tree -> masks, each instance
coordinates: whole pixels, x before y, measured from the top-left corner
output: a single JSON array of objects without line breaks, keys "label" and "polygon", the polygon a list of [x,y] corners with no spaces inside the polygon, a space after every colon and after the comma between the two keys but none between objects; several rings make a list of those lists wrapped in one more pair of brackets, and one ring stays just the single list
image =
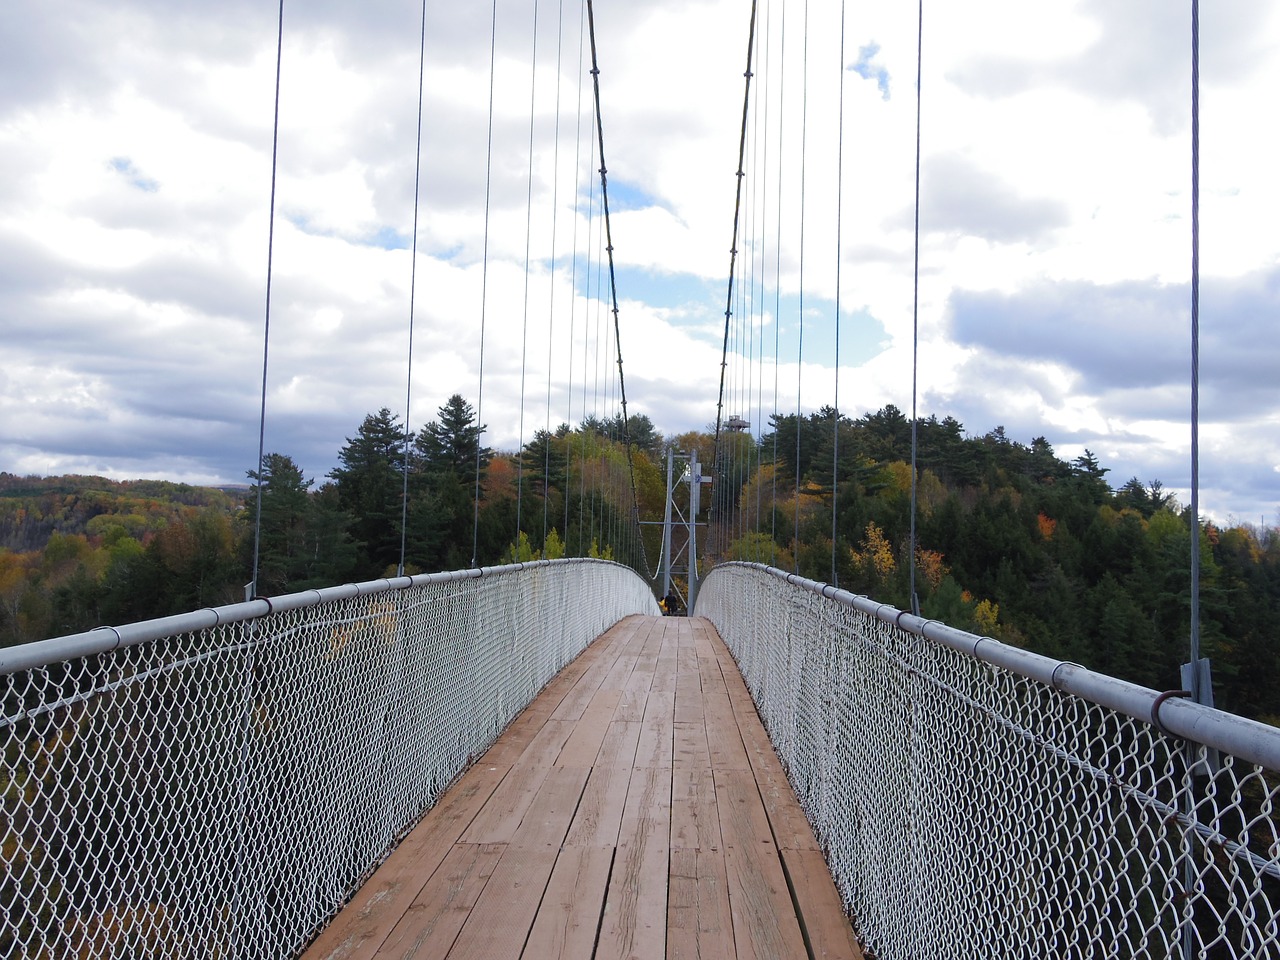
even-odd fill
[{"label": "tree", "polygon": [[474,478],[478,452],[480,471],[484,471],[492,457],[492,450],[480,446],[480,438],[488,427],[476,424],[477,416],[471,405],[458,394],[454,394],[437,411],[439,419],[428,423],[419,436],[414,448],[416,462],[415,466],[427,472],[449,472],[460,478]]},{"label": "tree", "polygon": [[341,465],[328,474],[335,482],[338,504],[352,518],[351,531],[359,544],[357,575],[376,576],[399,562],[405,443],[412,440],[412,434],[407,435],[396,417],[386,407],[375,413],[366,416],[354,438],[347,438],[347,443],[338,454]]}]

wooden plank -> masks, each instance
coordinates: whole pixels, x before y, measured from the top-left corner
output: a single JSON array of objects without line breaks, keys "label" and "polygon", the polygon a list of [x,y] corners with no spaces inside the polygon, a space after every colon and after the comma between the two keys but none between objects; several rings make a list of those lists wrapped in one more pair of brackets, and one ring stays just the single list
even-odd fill
[{"label": "wooden plank", "polygon": [[641,726],[641,722],[632,722],[615,719],[609,726],[596,759],[596,765],[622,766],[628,768],[634,765]]},{"label": "wooden plank", "polygon": [[558,850],[543,846],[521,846],[509,845],[505,850],[447,956],[451,960],[517,960],[521,955],[558,855]]},{"label": "wooden plank", "polygon": [[517,765],[512,767],[460,838],[461,843],[507,843],[513,838],[526,812],[536,796],[539,788],[552,768],[533,765]]},{"label": "wooden plank", "polygon": [[632,771],[630,765],[620,766],[599,764],[592,768],[564,842],[564,846],[607,846],[611,849],[617,844]]},{"label": "wooden plank", "polygon": [[674,722],[673,727],[673,767],[700,767],[711,768],[711,759],[705,723],[700,721],[692,723]]},{"label": "wooden plank", "polygon": [[548,719],[538,733],[529,743],[516,761],[516,765],[552,766],[559,756],[565,743],[574,731],[576,721],[571,721]]},{"label": "wooden plank", "polygon": [[505,848],[501,845],[460,844],[451,847],[445,859],[377,952],[376,957],[402,960],[444,960],[494,870]]},{"label": "wooden plank", "polygon": [[713,771],[724,847],[727,878],[737,955],[744,958],[805,957],[806,950],[789,889],[755,782],[749,770],[718,770]]},{"label": "wooden plank", "polygon": [[448,956],[452,958],[473,957],[488,960],[520,957],[534,921],[589,773],[585,768],[555,767],[548,772],[468,918]]},{"label": "wooden plank", "polygon": [[722,691],[711,692],[704,689],[705,726],[712,766],[718,770],[736,770],[749,771],[751,767],[731,704]]},{"label": "wooden plank", "polygon": [[863,953],[854,935],[826,861],[819,850],[783,850],[782,856],[807,944],[814,960],[863,960]]},{"label": "wooden plank", "polygon": [[589,664],[576,679],[572,688],[564,697],[551,715],[551,719],[562,720],[578,720],[615,664],[622,650],[634,632],[644,627],[642,618],[632,617],[613,628],[587,648],[579,659],[589,658]]},{"label": "wooden plank", "polygon": [[717,852],[723,847],[716,804],[717,800],[712,772],[709,766],[679,766],[673,768],[671,812],[670,846],[673,851],[679,849],[692,849]]},{"label": "wooden plank", "polygon": [[305,960],[364,960],[371,957],[450,851],[452,845],[469,825],[509,772],[509,768],[477,763],[444,796],[356,894],[348,905],[319,936],[304,955]]},{"label": "wooden plank", "polygon": [[704,710],[701,677],[695,663],[693,670],[679,670],[676,674],[675,718],[676,723],[702,723],[704,719]]},{"label": "wooden plank", "polygon": [[581,714],[579,720],[555,761],[557,765],[572,766],[590,766],[595,763],[617,707],[622,691],[615,689],[606,690],[597,689],[589,704]]},{"label": "wooden plank", "polygon": [[667,960],[735,960],[736,954],[723,851],[709,851],[692,848],[672,848],[671,853],[667,926]]},{"label": "wooden plank", "polygon": [[600,931],[596,960],[663,960],[665,954],[669,851],[671,768],[635,767],[632,774]]},{"label": "wooden plank", "polygon": [[589,772],[588,768],[572,767],[555,767],[548,773],[511,839],[512,846],[551,847],[558,850],[565,838],[578,807]]},{"label": "wooden plank", "polygon": [[638,742],[635,762],[636,766],[671,766],[673,753],[674,691],[653,691],[648,694]]},{"label": "wooden plank", "polygon": [[592,957],[614,857],[613,845],[590,845],[586,846],[565,846],[558,857],[523,954],[529,960],[579,960]]}]

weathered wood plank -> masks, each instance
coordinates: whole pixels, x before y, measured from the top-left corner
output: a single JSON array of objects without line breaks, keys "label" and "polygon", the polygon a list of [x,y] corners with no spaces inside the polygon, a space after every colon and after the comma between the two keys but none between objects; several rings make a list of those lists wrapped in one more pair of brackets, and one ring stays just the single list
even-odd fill
[{"label": "weathered wood plank", "polygon": [[420,826],[410,833],[376,873],[360,889],[347,907],[315,940],[305,955],[308,960],[366,960],[373,957],[399,919],[413,902],[458,839],[509,772],[509,768],[481,763],[473,766],[440,800]]},{"label": "weathered wood plank", "polygon": [[706,851],[693,848],[672,848],[671,853],[667,926],[667,960],[735,960],[736,954],[724,856],[722,851]]},{"label": "weathered wood plank", "polygon": [[583,712],[573,731],[564,744],[555,762],[564,766],[590,766],[595,763],[619,702],[621,691],[616,689],[605,690],[597,689],[593,697]]},{"label": "weathered wood plank", "polygon": [[718,811],[725,851],[725,859],[736,949],[739,957],[763,960],[780,957],[805,957],[806,950],[786,879],[755,782],[749,770],[717,770],[714,774]]},{"label": "weathered wood plank", "polygon": [[863,960],[863,953],[843,912],[843,906],[828,867],[820,851],[804,849],[782,850],[783,860],[799,912],[802,928],[814,960]]},{"label": "weathered wood plank", "polygon": [[614,856],[614,848],[611,844],[602,846],[566,846],[558,857],[523,954],[529,960],[581,960],[593,955]]},{"label": "weathered wood plank", "polygon": [[632,774],[602,920],[596,960],[662,960],[665,954],[668,879],[671,767],[635,767]]},{"label": "weathered wood plank", "polygon": [[501,845],[458,844],[452,847],[448,855],[376,953],[378,960],[444,960],[494,870],[505,848]]}]

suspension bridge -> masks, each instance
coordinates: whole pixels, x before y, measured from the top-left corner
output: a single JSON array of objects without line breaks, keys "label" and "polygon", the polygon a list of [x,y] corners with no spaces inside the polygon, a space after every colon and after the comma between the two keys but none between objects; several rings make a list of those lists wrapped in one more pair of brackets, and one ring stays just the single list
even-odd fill
[{"label": "suspension bridge", "polygon": [[[683,514],[672,518],[670,482],[661,548],[642,526],[631,450],[619,470],[577,468],[577,480],[628,489],[614,539],[630,565],[582,556],[407,575],[402,513],[400,569],[380,580],[247,600],[241,603],[0,649],[3,822],[0,952],[17,958],[690,957],[1280,957],[1280,730],[1210,707],[1198,668],[1187,671],[1186,689],[1158,691],[978,636],[839,588],[833,525],[830,584],[762,563],[699,564],[699,551],[715,557],[748,517],[716,485],[761,451],[733,439],[754,426],[725,403],[763,415],[763,327],[742,289],[764,280],[764,252],[743,236],[753,189],[734,210],[709,514],[697,508],[703,478],[691,468]],[[610,276],[595,298],[612,316],[593,346],[613,369],[622,445],[629,447],[623,337],[608,215],[605,68],[587,2],[582,11],[591,46],[581,74],[595,99],[589,166],[598,170],[598,256],[583,272]],[[767,72],[752,5],[737,177],[741,189],[751,166],[752,82]],[[659,616],[655,569],[693,604],[687,617]],[[271,292],[268,285],[262,408],[266,421]],[[477,453],[472,555],[482,487]],[[517,499],[513,540],[529,524]],[[830,492],[839,487],[837,428]]]}]

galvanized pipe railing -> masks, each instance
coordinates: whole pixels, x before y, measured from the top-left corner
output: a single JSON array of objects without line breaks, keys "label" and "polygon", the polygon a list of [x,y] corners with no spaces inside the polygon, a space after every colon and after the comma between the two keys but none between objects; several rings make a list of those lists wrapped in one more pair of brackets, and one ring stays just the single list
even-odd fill
[{"label": "galvanized pipe railing", "polygon": [[0,650],[0,795],[0,956],[39,960],[74,957],[279,958],[296,954],[447,787],[559,670],[608,627],[629,614],[659,612],[649,588],[633,570],[605,561],[559,560],[346,585],[212,609]]},{"label": "galvanized pipe railing", "polygon": [[1232,958],[1280,958],[1280,730],[1149,689],[920,618],[868,599],[759,564],[719,566],[708,575],[695,613],[711,618],[734,655],[823,849],[859,935],[878,960],[961,956],[1162,958],[1184,955]]}]

